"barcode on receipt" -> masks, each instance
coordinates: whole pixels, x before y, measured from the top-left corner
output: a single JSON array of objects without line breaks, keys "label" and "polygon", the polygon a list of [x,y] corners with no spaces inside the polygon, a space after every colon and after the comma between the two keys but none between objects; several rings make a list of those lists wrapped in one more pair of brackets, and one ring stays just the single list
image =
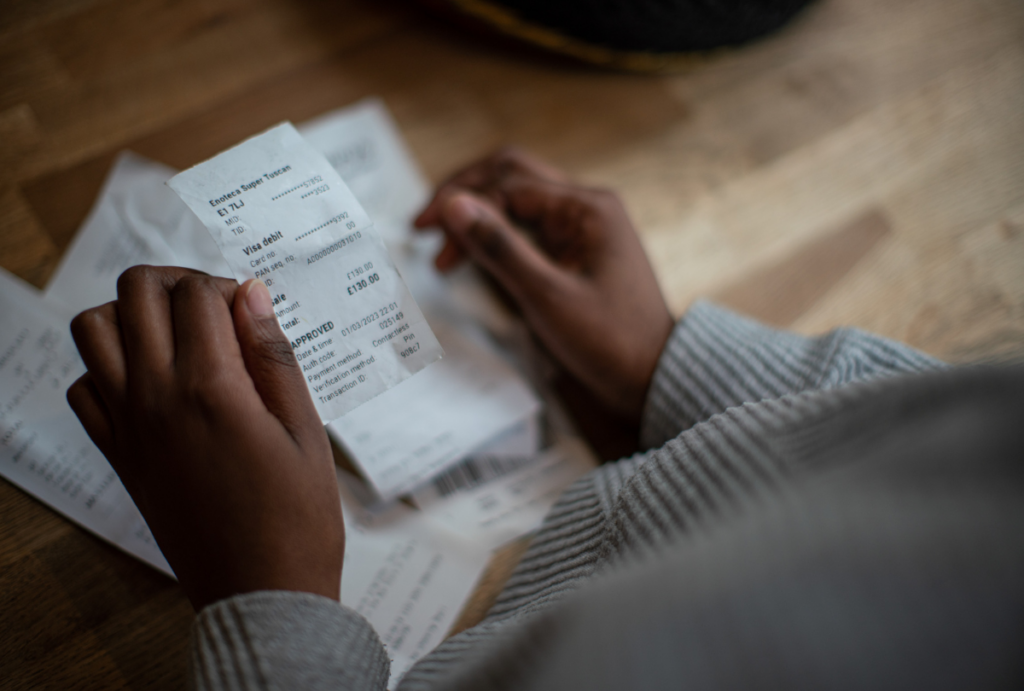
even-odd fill
[{"label": "barcode on receipt", "polygon": [[446,471],[437,477],[432,484],[441,497],[446,497],[458,491],[468,490],[519,469],[534,459],[530,457],[496,457],[483,456],[470,458]]}]

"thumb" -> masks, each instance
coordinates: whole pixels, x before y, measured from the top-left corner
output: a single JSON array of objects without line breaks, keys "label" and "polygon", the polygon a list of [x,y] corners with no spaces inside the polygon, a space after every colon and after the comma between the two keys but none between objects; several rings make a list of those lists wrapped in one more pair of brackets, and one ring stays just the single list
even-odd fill
[{"label": "thumb", "polygon": [[277,417],[297,441],[301,431],[309,426],[311,419],[320,421],[300,368],[289,342],[277,322],[271,297],[266,285],[260,280],[250,279],[239,288],[234,297],[233,315],[236,334],[246,368],[260,396],[270,413]]},{"label": "thumb", "polygon": [[546,293],[563,278],[561,271],[536,247],[532,244],[489,202],[470,193],[460,192],[448,199],[442,211],[441,224],[450,237],[478,264],[489,273],[516,299],[529,301],[534,295]]}]

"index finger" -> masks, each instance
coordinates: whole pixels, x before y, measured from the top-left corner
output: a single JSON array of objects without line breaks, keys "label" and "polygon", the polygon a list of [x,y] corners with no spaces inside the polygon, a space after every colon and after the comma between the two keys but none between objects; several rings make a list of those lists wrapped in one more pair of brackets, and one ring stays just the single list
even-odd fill
[{"label": "index finger", "polygon": [[549,182],[565,182],[569,179],[563,172],[534,155],[518,147],[506,146],[456,172],[440,185],[433,198],[414,221],[414,227],[421,228],[437,225],[449,198],[458,191],[470,191],[485,197],[501,210],[506,206],[501,182],[509,175],[517,175]]},{"label": "index finger", "polygon": [[132,378],[147,386],[151,375],[169,372],[173,365],[175,356],[174,331],[172,320],[170,293],[179,280],[186,276],[203,274],[197,271],[181,267],[160,267],[140,265],[130,268],[121,274],[117,283],[118,299],[116,303],[117,315],[124,345],[126,364]]},{"label": "index finger", "polygon": [[170,295],[173,316],[175,345],[175,370],[185,375],[200,378],[216,374],[218,370],[231,366],[232,362],[240,365],[242,361],[232,315],[232,306],[238,285],[234,280],[212,277],[204,274],[186,276],[177,282]]},{"label": "index finger", "polygon": [[127,372],[122,335],[115,302],[111,302],[85,311],[76,316],[71,323],[71,333],[77,348],[87,369],[93,376],[94,382],[108,409],[117,412],[122,411],[125,395]]}]

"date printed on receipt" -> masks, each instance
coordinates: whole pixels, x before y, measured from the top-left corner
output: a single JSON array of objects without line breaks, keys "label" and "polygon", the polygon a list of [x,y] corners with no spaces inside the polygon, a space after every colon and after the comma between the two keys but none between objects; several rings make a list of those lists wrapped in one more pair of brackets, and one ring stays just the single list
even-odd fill
[{"label": "date printed on receipt", "polygon": [[441,357],[442,349],[394,265],[370,219],[334,168],[300,136],[291,123],[283,123],[173,177],[168,183],[208,228],[238,282],[259,277],[270,289],[279,323],[289,340],[323,423],[330,422],[393,386]]}]

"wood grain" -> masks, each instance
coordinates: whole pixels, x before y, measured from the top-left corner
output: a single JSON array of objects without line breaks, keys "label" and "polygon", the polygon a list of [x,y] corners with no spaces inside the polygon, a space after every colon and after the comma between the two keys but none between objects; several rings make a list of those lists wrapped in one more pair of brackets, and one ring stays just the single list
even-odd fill
[{"label": "wood grain", "polygon": [[[1016,0],[822,0],[775,37],[715,56],[678,74],[639,76],[606,73],[469,35],[397,0],[7,0],[0,9],[0,265],[41,288],[90,207],[116,152],[124,148],[184,168],[281,119],[301,121],[369,95],[383,96],[427,174],[434,180],[505,141],[525,145],[591,183],[619,189],[634,217],[672,309],[680,314],[697,297],[711,296],[770,322],[811,334],[851,323],[958,362],[1024,360],[1024,6]],[[181,688],[191,613],[176,584],[71,524],[4,481],[0,485],[0,688]],[[522,541],[503,549],[458,623],[461,629],[481,618],[526,546]],[[614,455],[614,439],[594,439]]]},{"label": "wood grain", "polygon": [[788,327],[853,269],[874,246],[892,231],[885,217],[876,210],[871,210],[835,231],[816,237],[781,260],[769,266],[749,271],[740,281],[712,294],[711,299],[772,326]]}]

